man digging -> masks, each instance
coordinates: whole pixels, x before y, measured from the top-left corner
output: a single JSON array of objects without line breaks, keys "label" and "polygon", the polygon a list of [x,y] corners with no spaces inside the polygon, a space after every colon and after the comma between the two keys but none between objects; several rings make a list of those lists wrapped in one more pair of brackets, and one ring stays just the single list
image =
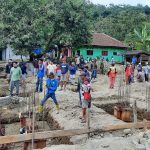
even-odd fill
[{"label": "man digging", "polygon": [[54,73],[52,72],[50,72],[50,75],[49,73],[48,78],[46,82],[47,91],[45,97],[42,99],[38,108],[39,113],[41,113],[43,110],[43,106],[48,99],[51,98],[52,98],[52,99],[56,106],[57,112],[58,114],[59,112],[59,105],[56,98],[55,94],[55,90],[56,91],[58,86],[58,82],[56,78],[55,80]]}]

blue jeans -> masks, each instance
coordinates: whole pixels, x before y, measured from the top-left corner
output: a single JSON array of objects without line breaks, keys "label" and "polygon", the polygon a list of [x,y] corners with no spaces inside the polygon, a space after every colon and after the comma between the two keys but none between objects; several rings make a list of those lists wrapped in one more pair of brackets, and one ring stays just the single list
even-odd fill
[{"label": "blue jeans", "polygon": [[[41,93],[43,90],[43,78],[37,78],[36,87],[36,92],[40,91]],[[39,91],[39,89],[40,89],[40,90]]]},{"label": "blue jeans", "polygon": [[40,104],[43,106],[46,101],[50,98],[52,98],[53,102],[57,105],[58,105],[58,103],[56,99],[55,93],[49,93],[51,94],[47,93],[43,99],[41,100]]},{"label": "blue jeans", "polygon": [[10,84],[10,94],[12,97],[13,93],[14,87],[16,87],[16,94],[19,95],[19,80],[15,81],[11,81]]},{"label": "blue jeans", "polygon": [[97,70],[95,69],[93,69],[91,77],[91,81],[94,77],[94,79],[97,78]]}]

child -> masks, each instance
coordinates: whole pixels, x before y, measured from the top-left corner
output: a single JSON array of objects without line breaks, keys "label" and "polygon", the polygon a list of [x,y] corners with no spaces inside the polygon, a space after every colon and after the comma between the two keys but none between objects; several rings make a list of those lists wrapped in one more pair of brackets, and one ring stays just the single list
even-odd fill
[{"label": "child", "polygon": [[81,123],[86,123],[86,119],[87,117],[86,113],[87,107],[88,109],[91,102],[91,96],[90,89],[91,91],[91,86],[88,80],[89,79],[85,79],[85,81],[83,83],[81,89],[82,87],[82,95],[81,93],[82,101],[82,119]]},{"label": "child", "polygon": [[56,78],[58,81],[58,88],[59,86],[61,75],[61,69],[60,64],[57,64],[55,71],[56,77]]},{"label": "child", "polygon": [[116,76],[117,72],[116,71],[116,67],[115,69],[114,65],[113,63],[111,68],[110,66],[110,69],[108,73],[107,74],[109,78],[109,80],[110,88],[113,89],[115,84]]},{"label": "child", "polygon": [[55,92],[57,90],[58,82],[54,77],[54,73],[53,72],[49,72],[51,73],[48,75],[47,83],[46,81],[47,92],[44,98],[43,97],[43,101],[42,99],[38,108],[39,112],[42,112],[43,110],[43,106],[47,100],[51,97],[52,98],[54,103],[55,103],[57,111],[58,114],[59,112],[59,107],[58,103],[56,99]]},{"label": "child", "polygon": [[74,84],[75,82],[76,71],[77,69],[76,68],[78,67],[76,67],[74,62],[71,62],[73,63],[69,66],[70,76],[70,80],[71,84]]}]

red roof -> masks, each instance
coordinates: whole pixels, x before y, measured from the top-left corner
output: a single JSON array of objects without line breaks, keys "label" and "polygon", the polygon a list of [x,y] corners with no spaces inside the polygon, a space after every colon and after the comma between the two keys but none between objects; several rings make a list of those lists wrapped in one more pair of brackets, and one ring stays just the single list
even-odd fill
[{"label": "red roof", "polygon": [[91,44],[89,45],[97,46],[112,47],[124,48],[128,47],[124,45],[126,44],[124,44],[120,41],[114,38],[110,37],[110,36],[103,33],[93,33],[93,40]]}]

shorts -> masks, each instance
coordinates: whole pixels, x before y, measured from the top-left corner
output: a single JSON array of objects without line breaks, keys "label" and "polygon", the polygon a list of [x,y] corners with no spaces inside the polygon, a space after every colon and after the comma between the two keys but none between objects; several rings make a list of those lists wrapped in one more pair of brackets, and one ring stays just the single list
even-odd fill
[{"label": "shorts", "polygon": [[68,74],[62,74],[60,80],[60,81],[65,82],[69,81],[68,80]]},{"label": "shorts", "polygon": [[75,75],[70,75],[70,79],[75,79]]},{"label": "shorts", "polygon": [[22,74],[22,80],[25,80],[26,78],[26,74]]},{"label": "shorts", "polygon": [[88,108],[89,104],[90,101],[82,100],[82,108]]}]

